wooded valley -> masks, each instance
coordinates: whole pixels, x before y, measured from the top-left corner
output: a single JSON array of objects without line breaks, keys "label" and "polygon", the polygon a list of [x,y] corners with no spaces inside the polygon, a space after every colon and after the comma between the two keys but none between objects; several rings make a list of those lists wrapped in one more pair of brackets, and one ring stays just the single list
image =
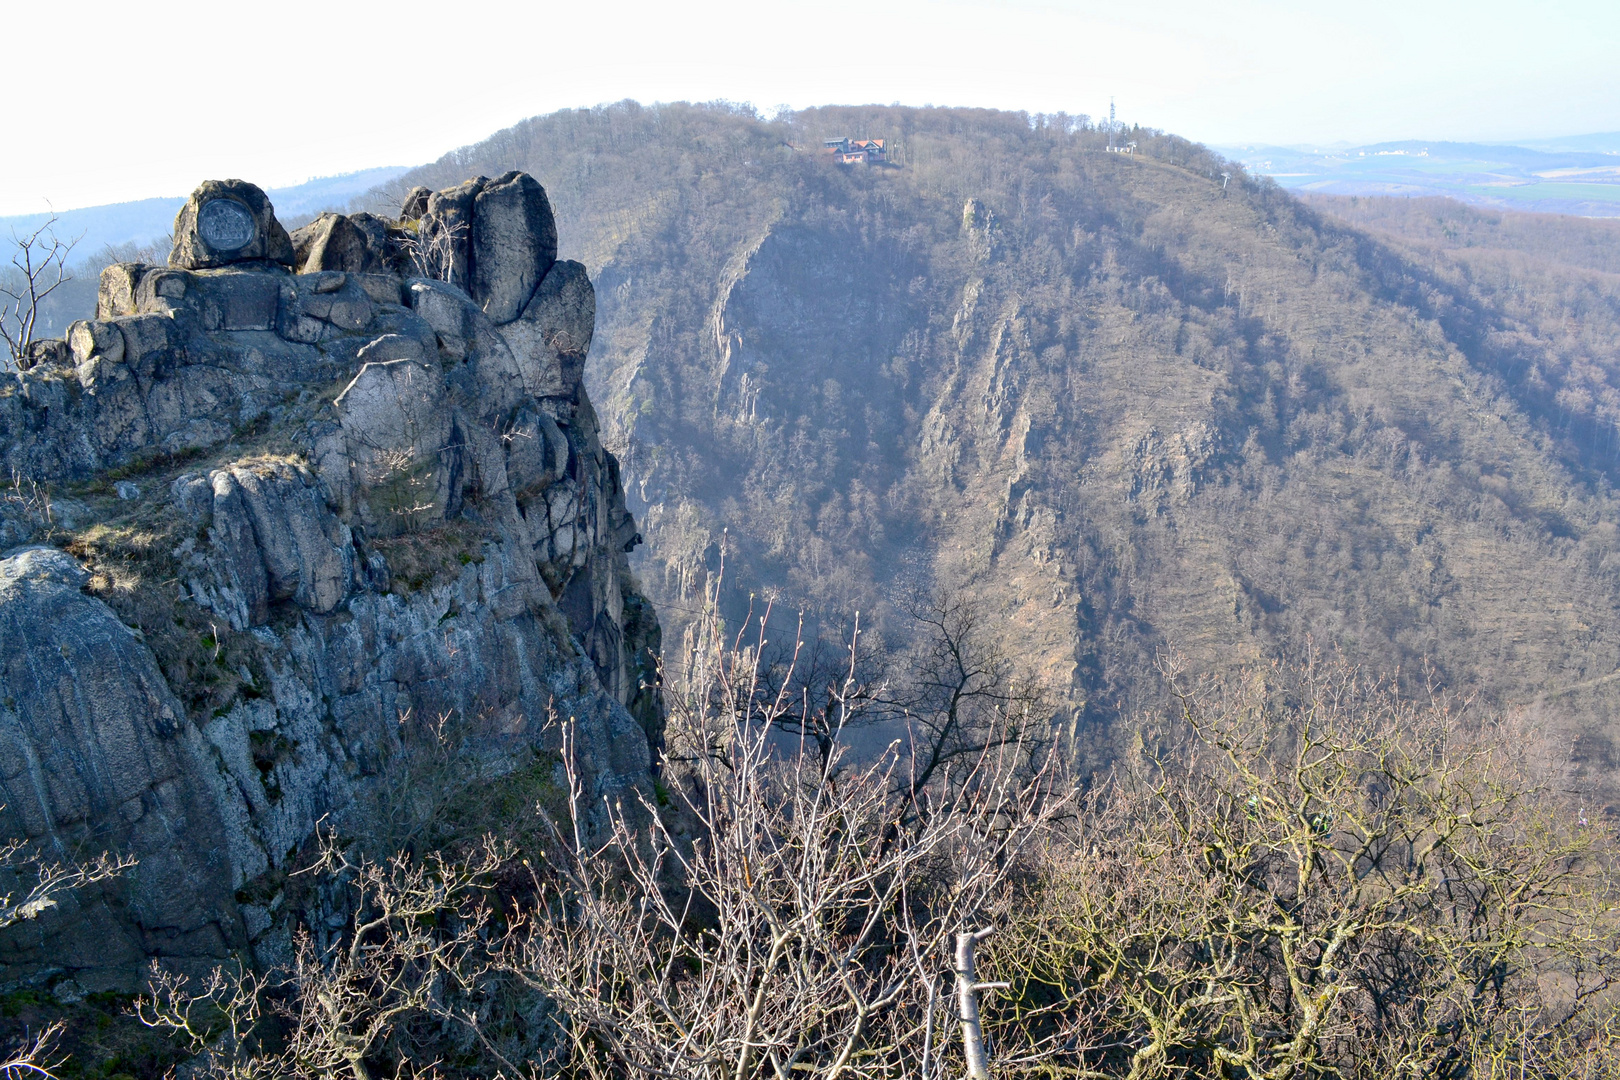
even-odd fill
[{"label": "wooded valley", "polygon": [[[1620,623],[1620,223],[1472,210],[1444,200],[1295,197],[1186,139],[1143,128],[1109,132],[1080,117],[941,108],[824,108],[762,116],[749,106],[624,103],[530,119],[289,231],[254,184],[210,180],[184,203],[172,248],[110,252],[93,318],[17,357],[0,401],[11,486],[0,501],[0,765],[0,1022],[5,1080],[552,1077],[793,1078],[1605,1078],[1620,1074]],[[822,151],[841,139],[884,141],[868,164]],[[238,240],[218,248],[202,225],[222,200]]]},{"label": "wooded valley", "polygon": [[[751,593],[778,597],[777,612],[807,609],[813,626],[844,627],[858,609],[876,647],[902,654],[914,639],[906,598],[950,590],[987,607],[1004,645],[1061,693],[1078,728],[1096,734],[1163,698],[1154,658],[1168,650],[1211,669],[1328,649],[1414,688],[1434,682],[1543,719],[1548,757],[1575,782],[1615,792],[1619,729],[1609,720],[1619,655],[1616,501],[1620,294],[1614,222],[1481,212],[1434,200],[1296,199],[1176,137],[1134,130],[1135,155],[1103,153],[1106,133],[1066,117],[939,109],[815,109],[766,120],[743,108],[623,105],[537,117],[412,175],[406,183],[523,166],[543,179],[557,206],[566,246],[596,273],[602,317],[587,376],[648,541],[641,570],[674,641],[726,550],[725,611],[739,619]],[[816,153],[822,138],[887,137],[898,168],[840,169]]]}]

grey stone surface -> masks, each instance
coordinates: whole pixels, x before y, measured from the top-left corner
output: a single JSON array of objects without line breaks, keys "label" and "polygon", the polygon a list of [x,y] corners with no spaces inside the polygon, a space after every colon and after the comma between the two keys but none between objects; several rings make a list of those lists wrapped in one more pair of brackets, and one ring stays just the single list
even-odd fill
[{"label": "grey stone surface", "polygon": [[213,496],[212,486],[205,477],[195,474],[184,474],[171,483],[171,494],[176,508],[194,524],[206,524],[211,518]]},{"label": "grey stone surface", "polygon": [[419,236],[447,238],[451,252],[448,268],[448,282],[463,288],[496,326],[518,318],[557,256],[557,237],[553,213],[543,188],[525,173],[511,172],[493,180],[481,177],[431,195],[419,226]]},{"label": "grey stone surface", "polygon": [[552,211],[543,188],[526,173],[511,172],[485,184],[475,198],[471,227],[472,271],[469,293],[497,326],[517,318],[557,257],[557,235]]},{"label": "grey stone surface", "polygon": [[518,319],[498,328],[520,367],[526,390],[537,397],[571,397],[580,384],[595,324],[595,292],[582,263],[564,260],[552,266]]},{"label": "grey stone surface", "polygon": [[[442,372],[418,359],[401,358],[367,362],[332,403],[339,431],[320,447],[317,468],[344,508],[377,535],[393,535],[444,517],[452,498],[451,416],[444,406],[446,388]],[[383,347],[383,354],[399,350]]]},{"label": "grey stone surface", "polygon": [[28,343],[21,366],[30,369],[42,366],[63,366],[72,363],[71,349],[64,339],[40,339]]},{"label": "grey stone surface", "polygon": [[0,939],[0,954],[9,981],[68,968],[89,989],[132,989],[145,955],[219,960],[243,939],[231,863],[218,855],[225,849],[227,824],[205,779],[215,766],[142,641],[102,603],[79,592],[88,575],[69,556],[53,549],[32,549],[0,560],[0,803],[0,828],[7,837],[32,841],[48,857],[65,858],[111,850],[140,860],[121,883],[68,896],[61,905]]},{"label": "grey stone surface", "polygon": [[290,600],[307,612],[324,615],[335,611],[357,581],[353,539],[348,527],[328,512],[309,470],[283,462],[270,462],[215,471],[209,478],[213,493],[212,524],[223,536],[221,547],[233,564],[229,569],[229,578],[240,583],[250,616],[237,629],[264,622],[271,604]]},{"label": "grey stone surface", "polygon": [[104,322],[94,321],[78,321],[70,326],[66,337],[75,365],[83,363],[93,356],[102,356],[115,363],[123,359],[124,345],[121,329]]},{"label": "grey stone surface", "polygon": [[388,227],[380,218],[364,213],[349,215],[323,213],[313,222],[293,232],[291,238],[294,248],[294,264],[300,272],[339,271],[358,274],[388,273],[397,268],[401,257],[396,244],[389,236]]},{"label": "grey stone surface", "polygon": [[[192,194],[175,219],[174,242],[168,261],[170,267],[193,270],[219,267],[241,262],[260,260],[290,265],[294,254],[289,236],[275,216],[273,207],[261,188],[243,180],[204,181]],[[252,233],[245,241],[238,243],[244,233]]]},{"label": "grey stone surface", "polygon": [[136,304],[135,293],[144,265],[137,263],[119,263],[104,267],[99,280],[97,303],[97,319],[105,319],[134,313]]},{"label": "grey stone surface", "polygon": [[520,496],[550,485],[564,476],[568,465],[568,442],[554,418],[538,407],[529,405],[520,409],[514,417],[505,440],[505,462],[509,485]]},{"label": "grey stone surface", "polygon": [[467,393],[470,407],[489,423],[499,428],[526,392],[521,367],[500,331],[464,292],[445,283],[424,279],[413,279],[410,284],[412,309],[433,328],[441,354],[455,362],[455,380]]},{"label": "grey stone surface", "polygon": [[281,275],[268,273],[239,273],[214,271],[197,274],[188,279],[183,303],[196,312],[203,330],[274,330],[278,311],[280,290],[284,280]]},{"label": "grey stone surface", "polygon": [[404,220],[412,220],[420,218],[427,211],[429,199],[433,193],[431,189],[419,185],[412,188],[406,195],[402,203],[400,217]]},{"label": "grey stone surface", "polygon": [[[590,342],[595,305],[583,266],[553,262],[556,236],[542,190],[530,178],[512,175],[432,194],[422,212],[463,223],[462,275],[453,282],[405,277],[328,245],[295,275],[263,253],[225,266],[187,267],[203,238],[181,236],[177,266],[115,265],[103,272],[96,319],[74,324],[60,346],[65,359],[0,386],[0,467],[56,485],[93,479],[117,467],[117,497],[63,505],[56,528],[168,528],[175,567],[146,583],[162,628],[187,621],[252,641],[255,659],[225,707],[186,711],[193,687],[163,683],[172,664],[82,589],[86,573],[60,550],[23,551],[0,561],[0,791],[6,835],[126,851],[143,860],[139,872],[0,942],[15,980],[66,988],[129,987],[149,956],[200,965],[246,943],[264,963],[285,956],[294,923],[330,917],[285,903],[275,882],[323,818],[384,844],[398,787],[415,767],[410,718],[452,718],[462,766],[494,779],[557,747],[553,714],[576,718],[591,805],[647,780],[661,721],[647,690],[658,625],[624,558],[637,532],[577,373]],[[42,519],[10,501],[0,507],[0,540],[11,546],[43,534]],[[404,556],[455,542],[457,556],[426,577]],[[209,463],[176,474],[160,455],[205,450]],[[481,298],[464,290],[482,264]],[[206,184],[192,201],[221,196]]]}]

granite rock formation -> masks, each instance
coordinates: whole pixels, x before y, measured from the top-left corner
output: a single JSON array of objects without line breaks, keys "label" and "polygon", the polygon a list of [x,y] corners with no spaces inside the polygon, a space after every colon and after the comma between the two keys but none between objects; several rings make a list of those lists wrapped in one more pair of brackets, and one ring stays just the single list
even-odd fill
[{"label": "granite rock formation", "polygon": [[290,264],[293,253],[290,238],[277,219],[270,201],[256,185],[234,179],[205,182],[194,192],[178,214],[174,230],[174,245],[167,261],[171,267],[190,270],[208,269],[260,260],[285,265]]},{"label": "granite rock formation", "polygon": [[[0,467],[56,494],[0,501],[0,539],[16,546],[0,567],[0,830],[64,857],[110,850],[139,860],[127,877],[71,901],[0,940],[7,985],[130,988],[149,957],[195,967],[244,950],[267,964],[286,954],[294,924],[333,917],[288,894],[285,876],[323,823],[362,844],[418,843],[438,813],[418,767],[452,771],[487,788],[555,785],[561,725],[572,721],[593,804],[649,782],[662,726],[652,686],[659,628],[625,558],[640,538],[580,379],[596,306],[582,265],[556,261],[556,231],[544,190],[524,173],[409,198],[405,218],[327,215],[289,237],[260,190],[239,181],[204,183],[180,213],[168,267],[121,263],[103,273],[96,319],[74,324],[57,350],[0,392]],[[420,236],[440,228],[452,243],[440,276],[425,276]]]}]

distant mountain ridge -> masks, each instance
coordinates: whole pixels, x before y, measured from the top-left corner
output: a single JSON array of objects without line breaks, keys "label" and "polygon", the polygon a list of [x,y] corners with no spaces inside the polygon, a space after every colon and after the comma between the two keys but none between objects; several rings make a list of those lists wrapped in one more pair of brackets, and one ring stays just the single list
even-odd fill
[{"label": "distant mountain ridge", "polygon": [[[168,234],[185,196],[155,198],[67,210],[57,212],[57,235],[67,239],[82,237],[74,254],[80,258],[91,257],[105,248],[128,244],[145,244]],[[311,179],[301,184],[266,191],[284,222],[329,210],[344,210],[352,200],[408,171],[406,166],[385,166],[334,176]],[[8,239],[12,233],[27,233],[50,219],[50,212],[0,217],[0,238]]]},{"label": "distant mountain ridge", "polygon": [[1620,131],[1560,137],[1513,140],[1489,145],[1513,145],[1550,152],[1585,152],[1620,153]]},{"label": "distant mountain ridge", "polygon": [[[827,108],[765,121],[743,108],[621,105],[534,118],[396,181],[438,186],[461,174],[529,167],[547,186],[571,253],[595,268],[599,318],[586,376],[648,543],[640,569],[673,641],[726,550],[726,613],[740,624],[753,597],[771,597],[788,636],[798,607],[827,623],[859,610],[864,634],[904,644],[904,597],[934,586],[965,591],[987,606],[1004,645],[1066,691],[1077,728],[1100,731],[1159,700],[1158,658],[1173,651],[1211,669],[1332,648],[1421,692],[1427,675],[1497,706],[1543,710],[1563,768],[1620,795],[1620,550],[1620,275],[1611,256],[1619,223],[1476,211],[1438,200],[1361,200],[1349,209],[1410,211],[1409,220],[1362,222],[1310,207],[1199,146],[1140,129],[1135,154],[1106,153],[1106,134],[1068,119],[969,109]],[[840,136],[888,138],[898,168],[842,168],[803,148]]]}]

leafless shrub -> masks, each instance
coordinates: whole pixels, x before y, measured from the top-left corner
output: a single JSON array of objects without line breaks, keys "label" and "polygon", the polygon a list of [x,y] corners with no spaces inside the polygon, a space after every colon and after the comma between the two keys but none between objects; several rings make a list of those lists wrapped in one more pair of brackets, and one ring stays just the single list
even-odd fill
[{"label": "leafless shrub", "polygon": [[49,488],[30,476],[26,476],[13,468],[11,490],[0,489],[0,499],[14,507],[41,527],[48,527],[53,524],[53,512]]},{"label": "leafless shrub", "polygon": [[372,452],[365,473],[367,485],[377,493],[379,507],[387,513],[401,532],[414,532],[420,529],[435,508],[432,490],[435,480],[431,463],[419,461],[413,446],[398,448],[378,448]]},{"label": "leafless shrub", "polygon": [[78,240],[64,241],[56,236],[55,229],[58,217],[53,213],[47,221],[26,235],[13,232],[12,273],[0,280],[0,333],[7,347],[10,361],[15,370],[26,370],[31,364],[35,327],[46,298],[70,278],[67,261]]},{"label": "leafless shrub", "polygon": [[[221,975],[197,989],[158,972],[142,1017],[190,1038],[214,1076],[430,1074],[789,1078],[1032,1074],[1111,1078],[1607,1077],[1616,1074],[1615,943],[1613,840],[1528,779],[1511,758],[1518,732],[1465,719],[1442,700],[1415,705],[1341,664],[1267,670],[1229,681],[1177,681],[1179,713],[1082,798],[1070,797],[1051,753],[1014,739],[982,741],[977,756],[950,757],[914,798],[914,757],[900,742],[863,762],[838,743],[827,757],[774,723],[788,698],[760,675],[766,619],[749,640],[726,631],[711,609],[699,622],[671,710],[671,758],[657,790],[620,805],[592,797],[571,723],[561,725],[565,810],[544,818],[551,838],[516,863],[491,839],[464,856],[352,860],[330,845],[312,874],[350,891],[353,920],[336,935],[323,922],[300,931],[292,967],[272,978]],[[961,978],[1001,987],[982,1007],[986,1057],[970,1061],[949,1037],[948,964],[959,934],[983,925],[999,928]]]},{"label": "leafless shrub", "polygon": [[65,1027],[60,1021],[47,1026],[38,1033],[26,1036],[20,1043],[0,1056],[0,1080],[56,1080],[57,1072],[65,1060],[56,1047]]},{"label": "leafless shrub", "polygon": [[0,894],[0,931],[23,921],[32,920],[59,903],[59,897],[70,891],[117,877],[136,864],[132,858],[102,855],[86,863],[55,861],[43,857],[32,844],[24,841],[13,841],[0,844],[0,870],[27,885],[20,897],[14,890]]},{"label": "leafless shrub", "polygon": [[[61,897],[70,891],[114,878],[136,864],[132,858],[102,855],[84,864],[47,859],[32,844],[22,841],[0,843],[0,873],[14,888],[0,895],[0,931],[37,918],[58,904]],[[53,1080],[66,1058],[57,1049],[64,1027],[59,1021],[25,1037],[0,1055],[0,1080]]]},{"label": "leafless shrub", "polygon": [[355,902],[345,934],[323,945],[308,928],[298,932],[291,968],[262,977],[239,968],[233,974],[220,969],[199,983],[153,964],[149,993],[137,1001],[137,1014],[146,1025],[183,1037],[197,1057],[202,1075],[233,1079],[348,1074],[356,1080],[374,1080],[373,1061],[388,1062],[396,1075],[431,1075],[435,1066],[414,1053],[409,1026],[415,1019],[464,1024],[459,993],[478,972],[491,909],[483,901],[493,875],[509,854],[492,840],[457,862],[435,853],[418,860],[399,855],[382,862],[352,859],[329,837],[307,873],[344,884]]},{"label": "leafless shrub", "polygon": [[465,225],[450,225],[435,217],[424,217],[405,224],[400,234],[400,241],[410,266],[418,276],[455,284],[455,252],[466,229]]},{"label": "leafless shrub", "polygon": [[[558,857],[532,879],[539,903],[499,962],[506,971],[556,1001],[569,1023],[569,1067],[587,1076],[752,1077],[897,1075],[921,1060],[932,1007],[941,1003],[932,974],[946,965],[958,930],[1008,916],[1008,890],[1065,801],[1053,760],[1032,774],[1011,746],[990,747],[939,789],[938,801],[924,819],[910,814],[899,774],[911,765],[898,743],[866,765],[847,760],[841,746],[825,759],[801,742],[784,744],[773,721],[789,700],[760,694],[759,645],[725,647],[711,624],[707,659],[687,657],[709,682],[675,705],[669,741],[681,760],[672,807],[607,808],[607,836],[595,842],[580,776],[569,770],[571,818],[557,827]],[[1053,1047],[1007,1037],[1001,1056],[1041,1059]]]},{"label": "leafless shrub", "polygon": [[1295,675],[1281,669],[1254,672],[1242,680],[1190,682],[1176,675],[1181,729],[1160,732],[1087,797],[1078,830],[1048,863],[1046,884],[1028,900],[1015,949],[1051,997],[1090,1001],[1098,1010],[1100,1052],[1068,1062],[1085,1075],[1141,1078],[1222,1075],[1259,1077],[1566,1076],[1550,1063],[1600,1054],[1611,1068],[1616,931],[1612,841],[1518,769],[1512,728],[1466,721],[1444,701],[1408,702],[1344,664],[1314,663]]}]

